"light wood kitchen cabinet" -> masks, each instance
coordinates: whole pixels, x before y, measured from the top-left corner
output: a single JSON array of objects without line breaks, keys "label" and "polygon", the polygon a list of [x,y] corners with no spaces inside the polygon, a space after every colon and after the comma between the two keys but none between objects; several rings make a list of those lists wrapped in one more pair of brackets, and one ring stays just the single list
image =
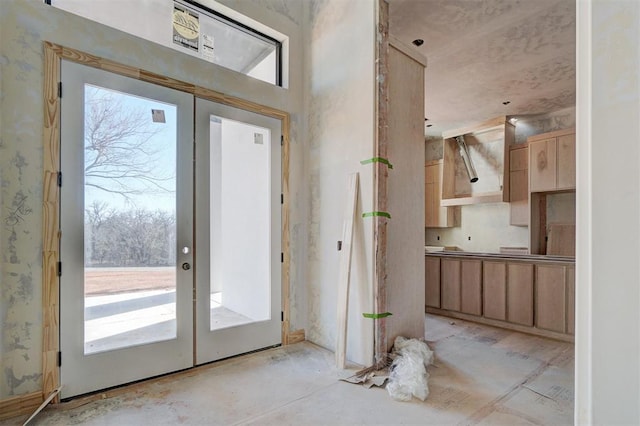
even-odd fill
[{"label": "light wood kitchen cabinet", "polygon": [[528,173],[528,147],[525,143],[520,145],[512,145],[510,152],[510,171],[509,175],[510,183],[510,224],[517,226],[527,226],[529,219],[529,209],[528,200],[529,196]]},{"label": "light wood kitchen cabinet", "polygon": [[[576,163],[575,148],[576,142],[574,129],[567,129],[528,137],[529,153],[529,253],[568,256],[573,256],[575,240],[571,241],[571,232],[576,232],[572,227],[575,219],[551,222],[547,217],[548,211],[548,200],[552,200],[559,193],[575,192],[575,178]],[[559,238],[555,238],[560,233],[564,234]]]},{"label": "light wood kitchen cabinet", "polygon": [[556,332],[574,334],[575,274],[575,270],[574,266],[551,265],[538,265],[536,268],[536,327]]},{"label": "light wood kitchen cabinet", "polygon": [[429,307],[440,308],[440,290],[441,286],[440,277],[440,258],[434,257],[426,257],[425,262],[425,305]]},{"label": "light wood kitchen cabinet", "polygon": [[483,316],[488,318],[500,320],[506,320],[506,262],[483,261]]},{"label": "light wood kitchen cabinet", "polygon": [[528,137],[529,153],[529,186],[531,192],[544,192],[575,189],[575,129],[568,129]]},{"label": "light wood kitchen cabinet", "polygon": [[[440,268],[438,278],[441,278],[439,291],[435,289],[429,290],[430,284],[427,285],[427,291],[431,291],[433,295],[428,297],[426,305],[434,307],[435,303],[440,303],[439,307],[445,310],[464,313],[478,316],[482,314],[482,261],[471,259],[441,259],[439,265],[427,258],[426,266],[431,269]],[[433,274],[432,282],[435,282],[435,271],[427,271],[428,274]],[[440,295],[441,299],[435,300],[435,294]]]},{"label": "light wood kitchen cabinet", "polygon": [[550,138],[541,140],[529,141],[530,175],[530,188],[531,192],[539,192],[555,190],[556,184],[556,138]]},{"label": "light wood kitchen cabinet", "polygon": [[442,186],[443,160],[438,160],[425,163],[425,227],[434,228],[442,228],[454,226],[454,207],[441,207],[442,191]]},{"label": "light wood kitchen cabinet", "polygon": [[556,189],[560,190],[565,189],[575,189],[576,185],[576,155],[575,151],[576,147],[575,142],[575,133],[559,136],[557,137],[557,150],[558,158],[557,165],[558,169],[557,174],[557,185]]},{"label": "light wood kitchen cabinet", "polygon": [[454,259],[441,259],[441,305],[442,309],[454,311],[460,311],[461,307],[461,293],[460,260]]},{"label": "light wood kitchen cabinet", "polygon": [[533,299],[534,301],[534,268],[532,264],[522,263],[509,263],[507,266],[507,320],[513,323],[528,326],[533,326],[534,320],[533,310],[534,306]]},{"label": "light wood kitchen cabinet", "polygon": [[498,258],[491,254],[463,255],[430,253],[425,256],[426,278],[425,286],[426,292],[425,312],[472,321],[572,342],[575,331],[574,307],[575,301],[575,264],[569,261],[551,261],[527,256],[508,258]]},{"label": "light wood kitchen cabinet", "polygon": [[479,260],[475,260],[463,259],[461,263],[461,312],[473,315],[482,315],[482,262]]}]

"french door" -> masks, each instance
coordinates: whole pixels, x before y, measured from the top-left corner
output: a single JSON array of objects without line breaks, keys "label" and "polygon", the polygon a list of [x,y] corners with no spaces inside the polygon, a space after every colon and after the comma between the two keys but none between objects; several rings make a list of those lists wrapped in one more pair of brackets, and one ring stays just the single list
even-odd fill
[{"label": "french door", "polygon": [[66,398],[186,368],[280,343],[280,121],[201,100],[186,93],[63,60],[61,109],[60,330],[62,398]]},{"label": "french door", "polygon": [[196,362],[200,364],[280,343],[281,337],[281,133],[279,120],[201,99],[196,99],[196,278],[197,287],[196,316]]}]

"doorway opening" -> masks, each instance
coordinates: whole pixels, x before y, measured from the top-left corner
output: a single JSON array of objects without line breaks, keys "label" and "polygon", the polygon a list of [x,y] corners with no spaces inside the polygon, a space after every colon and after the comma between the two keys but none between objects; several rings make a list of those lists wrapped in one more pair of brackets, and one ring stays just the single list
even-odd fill
[{"label": "doorway opening", "polygon": [[[112,73],[113,64],[82,64],[86,55],[46,43],[48,68],[61,70],[48,78],[46,88],[61,86],[66,96],[53,99],[61,118],[60,126],[45,126],[45,142],[60,140],[62,145],[47,146],[45,177],[56,183],[49,202],[60,215],[44,218],[60,238],[60,247],[50,244],[54,269],[46,268],[44,292],[49,294],[60,279],[60,298],[44,298],[45,314],[60,306],[60,320],[45,321],[45,357],[55,349],[57,364],[45,364],[45,375],[44,392],[64,383],[63,399],[286,342],[288,334],[281,321],[288,304],[282,305],[283,282],[288,236],[281,217],[286,210],[282,188],[287,145],[288,114],[201,88],[205,94],[197,98],[188,84],[157,78],[152,83],[128,77],[142,74],[119,64],[115,69],[123,74]],[[225,239],[221,227],[208,242],[202,228],[207,217],[221,219],[236,234]],[[205,267],[226,276],[224,285],[198,292]],[[220,176],[220,184],[212,191],[218,204],[211,205],[199,182],[195,176]],[[224,244],[225,262],[221,263],[222,252],[213,250],[218,268],[211,268],[211,256],[203,245],[216,244],[218,239]],[[196,156],[196,144],[219,153],[217,164],[208,156]],[[206,134],[197,132],[194,117],[205,117]],[[242,188],[236,174],[242,169],[252,177]],[[225,128],[218,138],[210,137],[212,122]],[[249,146],[262,151],[258,156],[242,158]],[[53,333],[60,334],[60,342],[46,338]],[[224,316],[233,310],[236,317],[230,322]],[[234,297],[251,303],[234,304]],[[196,135],[204,139],[195,144]]]}]

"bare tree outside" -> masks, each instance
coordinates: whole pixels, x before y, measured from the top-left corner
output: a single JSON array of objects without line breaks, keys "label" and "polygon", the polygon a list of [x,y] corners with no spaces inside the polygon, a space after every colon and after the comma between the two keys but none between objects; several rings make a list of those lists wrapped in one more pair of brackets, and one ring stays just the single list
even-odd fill
[{"label": "bare tree outside", "polygon": [[[175,174],[175,156],[176,152],[174,106],[95,86],[85,85],[84,175],[85,195],[85,265],[89,267],[147,267],[170,266],[175,264],[176,225],[175,210],[176,179]],[[151,111],[156,108],[162,108],[162,120],[154,122]],[[164,117],[166,111],[169,122],[165,122]]]},{"label": "bare tree outside", "polygon": [[169,192],[174,191],[167,184],[175,178],[173,171],[159,171],[157,166],[161,159],[161,151],[153,142],[153,138],[163,130],[153,126],[150,110],[136,107],[126,103],[123,96],[116,96],[114,92],[90,86],[86,86],[85,115],[85,185],[103,191],[120,195],[129,202],[133,201],[133,195]]}]

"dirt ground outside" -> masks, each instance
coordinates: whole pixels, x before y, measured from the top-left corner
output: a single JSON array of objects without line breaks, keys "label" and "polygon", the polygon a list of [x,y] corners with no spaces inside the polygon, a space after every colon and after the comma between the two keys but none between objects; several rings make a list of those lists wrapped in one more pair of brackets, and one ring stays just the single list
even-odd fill
[{"label": "dirt ground outside", "polygon": [[85,268],[85,295],[103,295],[130,292],[167,289],[175,289],[176,267],[114,267],[112,268]]}]

